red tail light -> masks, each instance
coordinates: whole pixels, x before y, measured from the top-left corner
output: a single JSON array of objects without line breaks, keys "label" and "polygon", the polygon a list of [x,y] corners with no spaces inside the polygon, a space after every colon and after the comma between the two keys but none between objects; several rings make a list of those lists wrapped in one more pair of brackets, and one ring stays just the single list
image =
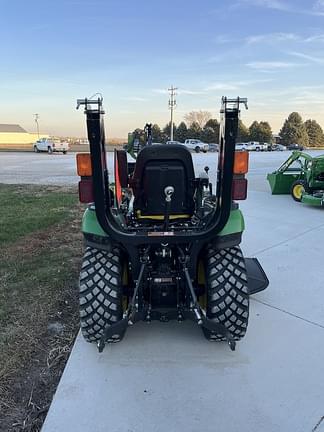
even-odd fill
[{"label": "red tail light", "polygon": [[79,199],[81,203],[89,203],[94,202],[93,185],[92,177],[87,179],[81,179],[81,181],[79,181]]},{"label": "red tail light", "polygon": [[245,200],[247,197],[247,179],[243,178],[233,178],[232,189],[232,199],[237,200]]}]

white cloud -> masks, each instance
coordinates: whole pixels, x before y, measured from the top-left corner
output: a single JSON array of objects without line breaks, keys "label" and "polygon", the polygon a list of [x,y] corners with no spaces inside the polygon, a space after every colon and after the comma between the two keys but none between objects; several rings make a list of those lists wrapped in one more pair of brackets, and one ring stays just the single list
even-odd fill
[{"label": "white cloud", "polygon": [[324,57],[318,57],[311,55],[306,54],[299,52],[288,52],[289,56],[290,55],[304,59],[318,64],[324,64]]},{"label": "white cloud", "polygon": [[259,70],[270,71],[280,69],[293,68],[291,67],[299,66],[298,64],[290,62],[272,61],[256,61],[248,63],[245,65],[251,68]]},{"label": "white cloud", "polygon": [[205,88],[205,91],[211,91],[216,90],[229,91],[236,90],[238,87],[235,85],[227,83],[223,83],[220,82],[212,84]]},{"label": "white cloud", "polygon": [[300,39],[300,38],[297,34],[291,33],[286,33],[280,32],[278,33],[274,33],[255,35],[250,36],[245,39],[247,44],[265,43],[271,43],[287,41],[295,41]]},{"label": "white cloud", "polygon": [[177,94],[182,95],[200,95],[204,93],[204,91],[200,90],[191,90],[183,89],[179,89],[177,92]]},{"label": "white cloud", "polygon": [[311,15],[324,16],[324,0],[318,0],[314,3],[312,7],[304,9],[296,7],[293,2],[289,2],[281,0],[238,0],[234,7],[242,6],[247,5],[261,7],[285,12],[289,12],[301,14]]},{"label": "white cloud", "polygon": [[317,34],[319,35],[314,35],[306,38],[305,37],[304,42],[310,43],[308,42],[324,42],[324,34]]},{"label": "white cloud", "polygon": [[314,3],[313,8],[316,11],[324,11],[324,0],[318,0]]},{"label": "white cloud", "polygon": [[152,89],[152,92],[159,94],[167,94],[168,92],[169,91],[165,88],[154,88],[156,89]]},{"label": "white cloud", "polygon": [[233,38],[227,35],[217,35],[215,39],[215,43],[220,44],[225,44],[231,42],[232,42]]},{"label": "white cloud", "polygon": [[218,82],[210,84],[209,86],[205,88],[205,91],[221,90],[228,91],[232,91],[237,90],[242,87],[254,86],[261,83],[265,83],[273,81],[274,80],[270,78],[268,79],[259,79],[251,80],[233,81],[229,83],[223,82]]},{"label": "white cloud", "polygon": [[249,5],[262,7],[283,11],[289,11],[291,10],[291,6],[287,3],[281,0],[239,0],[237,4],[240,5]]}]

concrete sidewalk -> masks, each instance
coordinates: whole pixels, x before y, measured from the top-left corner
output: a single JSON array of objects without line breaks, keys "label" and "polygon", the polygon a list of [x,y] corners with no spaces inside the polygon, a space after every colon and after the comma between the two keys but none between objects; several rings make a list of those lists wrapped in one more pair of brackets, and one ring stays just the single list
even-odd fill
[{"label": "concrete sidewalk", "polygon": [[236,352],[231,352],[225,343],[208,343],[197,326],[191,323],[164,323],[139,324],[129,330],[123,342],[106,348],[102,355],[97,352],[96,346],[88,344],[78,337],[43,428],[43,432],[102,432],[195,432],[199,431],[254,432],[324,432],[324,420],[320,422],[324,414],[324,341],[323,260],[324,214],[321,209],[307,207],[294,202],[289,196],[271,196],[264,182],[250,187],[249,199],[241,204],[247,225],[242,246],[245,256],[258,256],[269,278],[271,284],[267,290],[254,296],[251,301],[250,318],[247,336],[237,344]]}]

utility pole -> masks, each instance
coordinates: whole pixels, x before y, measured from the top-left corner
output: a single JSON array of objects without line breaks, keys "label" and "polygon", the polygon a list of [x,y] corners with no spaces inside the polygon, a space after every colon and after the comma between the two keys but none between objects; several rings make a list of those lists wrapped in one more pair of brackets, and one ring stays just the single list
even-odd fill
[{"label": "utility pole", "polygon": [[173,111],[176,106],[176,101],[175,97],[176,95],[175,91],[178,89],[172,86],[168,90],[170,94],[169,104],[169,108],[171,112],[171,124],[170,122],[171,129],[170,136],[170,140],[173,141]]},{"label": "utility pole", "polygon": [[39,114],[37,113],[34,114],[35,118],[35,122],[37,127],[37,132],[38,138],[39,140],[39,125],[38,121],[39,119]]}]

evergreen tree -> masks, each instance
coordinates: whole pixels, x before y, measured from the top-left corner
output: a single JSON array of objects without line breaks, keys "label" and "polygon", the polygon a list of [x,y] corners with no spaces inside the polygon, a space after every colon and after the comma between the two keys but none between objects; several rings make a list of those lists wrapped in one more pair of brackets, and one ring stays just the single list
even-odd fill
[{"label": "evergreen tree", "polygon": [[152,138],[153,142],[157,142],[161,143],[162,141],[162,132],[159,126],[160,125],[154,124],[152,127]]},{"label": "evergreen tree", "polygon": [[250,140],[253,141],[259,141],[259,123],[258,121],[254,121],[250,126],[249,128],[249,132]]},{"label": "evergreen tree", "polygon": [[[218,136],[216,136],[215,131],[212,127],[205,126],[202,130],[201,136],[201,140],[206,143],[214,143],[218,142]],[[217,137],[217,141],[216,139]]]},{"label": "evergreen tree", "polygon": [[[163,127],[162,136],[162,141],[166,141],[171,140],[171,122],[168,122],[164,128]],[[173,127],[174,141],[175,139],[176,134],[177,128],[176,130],[176,126],[173,122]]]},{"label": "evergreen tree", "polygon": [[197,122],[193,122],[190,126],[188,130],[188,138],[191,139],[201,139],[202,131],[202,130],[198,123]]},{"label": "evergreen tree", "polygon": [[264,121],[262,121],[259,123],[260,129],[260,142],[269,143],[273,142],[272,141],[272,135],[273,135],[271,127],[269,123]]},{"label": "evergreen tree", "polygon": [[251,125],[249,129],[250,140],[252,141],[265,142],[270,143],[272,140],[272,131],[270,126],[268,122],[261,121],[261,122],[254,121]]},{"label": "evergreen tree", "polygon": [[281,130],[279,134],[280,135],[282,144],[287,145],[291,144],[296,143],[305,147],[309,145],[309,140],[305,125],[302,120],[301,116],[296,112],[292,112],[285,121]]},{"label": "evergreen tree", "polygon": [[133,131],[133,136],[134,140],[138,140],[140,144],[144,145],[146,141],[145,133],[143,129],[139,128],[138,128]]},{"label": "evergreen tree", "polygon": [[187,127],[185,122],[181,122],[178,126],[176,130],[176,134],[175,136],[177,141],[181,142],[182,143],[187,139],[188,131]]},{"label": "evergreen tree", "polygon": [[248,142],[250,139],[249,133],[249,129],[245,126],[241,120],[239,120],[238,129],[238,133],[237,142]]},{"label": "evergreen tree", "polygon": [[309,141],[309,146],[311,147],[315,147],[324,145],[324,136],[323,131],[320,125],[314,120],[309,119],[304,122],[307,133]]},{"label": "evergreen tree", "polygon": [[211,119],[207,121],[205,125],[205,128],[212,128],[214,132],[214,137],[212,141],[209,142],[215,143],[219,143],[219,132],[220,126],[218,121],[216,120],[218,119]]}]

